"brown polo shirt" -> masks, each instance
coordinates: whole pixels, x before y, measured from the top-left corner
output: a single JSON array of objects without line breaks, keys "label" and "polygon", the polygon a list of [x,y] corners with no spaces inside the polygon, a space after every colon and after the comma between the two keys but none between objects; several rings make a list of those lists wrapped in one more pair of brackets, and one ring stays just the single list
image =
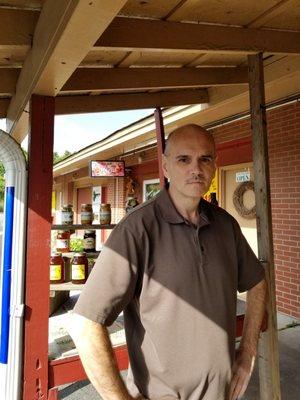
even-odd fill
[{"label": "brown polo shirt", "polygon": [[160,399],[164,397],[194,400],[223,400],[231,377],[231,369],[234,353],[236,310],[236,290],[245,291],[257,284],[265,276],[262,267],[243,236],[237,222],[225,211],[202,200],[199,204],[201,219],[198,227],[193,226],[178,213],[171,200],[167,190],[163,190],[156,197],[136,208],[117,225],[110,235],[75,307],[75,312],[101,324],[110,325],[123,309],[130,364],[127,381],[129,392],[134,396],[141,394],[148,399]]}]

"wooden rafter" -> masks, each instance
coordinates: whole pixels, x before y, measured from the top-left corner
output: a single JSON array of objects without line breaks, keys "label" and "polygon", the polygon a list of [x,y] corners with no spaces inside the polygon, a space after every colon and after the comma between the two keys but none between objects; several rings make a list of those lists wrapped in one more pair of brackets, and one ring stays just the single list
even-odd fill
[{"label": "wooden rafter", "polygon": [[7,110],[9,103],[10,100],[8,99],[0,99],[0,118],[5,118],[6,116]]},{"label": "wooden rafter", "polygon": [[55,111],[57,115],[64,114],[70,114],[96,112],[150,108],[161,107],[169,107],[187,104],[193,104],[208,103],[208,99],[207,90],[203,89],[197,89],[195,90],[191,90],[169,91],[153,93],[137,93],[115,94],[108,94],[89,96],[60,96],[56,97],[56,104]]},{"label": "wooden rafter", "polygon": [[106,48],[117,48],[129,51],[137,50],[160,51],[197,51],[254,53],[260,51],[275,53],[287,53],[300,54],[300,32],[289,32],[285,31],[225,26],[171,22],[146,19],[128,18],[117,17],[103,34],[96,42],[95,46]]},{"label": "wooden rafter", "polygon": [[203,86],[208,86],[247,83],[247,68],[149,68],[111,68],[89,69],[81,68],[75,71],[75,72],[62,89],[62,92],[110,91],[123,90],[137,90],[177,88],[195,88]]},{"label": "wooden rafter", "polygon": [[35,26],[37,22],[39,14],[39,12],[18,10],[0,9],[0,49],[4,47],[11,46],[25,47],[29,49],[32,43],[32,39]]},{"label": "wooden rafter", "polygon": [[16,88],[16,93],[9,106],[7,117],[7,129],[19,142],[27,135],[24,129],[18,130],[18,122],[29,100],[32,93],[51,96],[55,96],[71,75],[88,52],[96,40],[107,27],[112,20],[126,2],[126,0],[104,0],[100,1],[78,0],[67,0],[54,2],[50,0],[46,0],[44,4],[35,30],[32,48],[25,61]]},{"label": "wooden rafter", "polygon": [[0,91],[1,95],[10,95],[14,93],[15,91],[16,83],[19,75],[19,71],[17,69],[1,68],[0,69]]},{"label": "wooden rafter", "polygon": [[284,12],[288,9],[295,7],[299,4],[299,0],[283,0],[278,3],[277,3],[263,13],[247,24],[247,27],[255,28],[263,26],[266,23]]}]

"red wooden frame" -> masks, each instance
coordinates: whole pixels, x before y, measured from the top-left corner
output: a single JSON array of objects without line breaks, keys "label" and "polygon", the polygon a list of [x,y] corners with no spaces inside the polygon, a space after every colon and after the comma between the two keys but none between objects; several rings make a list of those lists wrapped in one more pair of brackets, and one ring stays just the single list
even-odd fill
[{"label": "red wooden frame", "polygon": [[166,186],[167,182],[167,180],[164,175],[162,167],[162,156],[164,152],[165,148],[165,137],[163,121],[162,112],[160,108],[156,108],[154,112],[155,123],[156,129],[157,147],[158,161],[158,170],[159,174],[160,186],[162,188]]},{"label": "red wooden frame", "polygon": [[28,174],[28,213],[27,236],[26,276],[24,338],[24,373],[23,400],[43,399],[47,398],[48,392],[48,327],[49,305],[49,269],[50,247],[51,213],[52,178],[53,162],[53,139],[55,103],[53,98],[33,95],[31,101]]},{"label": "red wooden frame", "polygon": [[[49,270],[51,218],[51,199],[52,187],[54,110],[55,100],[52,98],[33,95],[31,102],[31,128],[29,146],[28,211],[26,275],[26,286],[25,299],[26,303],[24,341],[24,377],[23,400],[57,400],[59,396],[57,386],[86,379],[86,375],[78,356],[52,361],[48,361],[48,352]],[[160,160],[164,150],[164,133],[161,109],[156,109],[155,114],[158,144],[158,155]],[[128,368],[128,355],[126,346],[119,346],[114,349],[119,369],[124,370]],[[244,316],[240,314],[237,318],[236,336],[241,336],[243,327]],[[166,180],[163,176],[161,163],[159,160],[159,166],[161,185],[165,184]],[[266,317],[262,329],[266,330]]]}]

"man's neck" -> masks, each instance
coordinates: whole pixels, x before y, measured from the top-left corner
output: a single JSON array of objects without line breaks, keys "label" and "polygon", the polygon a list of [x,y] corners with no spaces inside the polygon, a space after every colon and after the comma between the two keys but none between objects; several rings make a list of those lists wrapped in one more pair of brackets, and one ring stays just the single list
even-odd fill
[{"label": "man's neck", "polygon": [[168,191],[172,201],[175,207],[180,214],[187,220],[196,225],[198,225],[199,221],[199,212],[198,208],[200,199],[196,197],[186,197],[182,195],[178,192],[172,189],[171,185]]}]

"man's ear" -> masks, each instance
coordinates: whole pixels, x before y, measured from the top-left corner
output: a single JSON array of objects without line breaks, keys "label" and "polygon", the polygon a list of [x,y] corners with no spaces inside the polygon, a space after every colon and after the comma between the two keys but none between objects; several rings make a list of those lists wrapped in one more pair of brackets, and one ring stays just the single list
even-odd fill
[{"label": "man's ear", "polygon": [[169,178],[168,174],[167,163],[167,158],[164,154],[162,157],[162,167],[164,175],[167,178]]}]

